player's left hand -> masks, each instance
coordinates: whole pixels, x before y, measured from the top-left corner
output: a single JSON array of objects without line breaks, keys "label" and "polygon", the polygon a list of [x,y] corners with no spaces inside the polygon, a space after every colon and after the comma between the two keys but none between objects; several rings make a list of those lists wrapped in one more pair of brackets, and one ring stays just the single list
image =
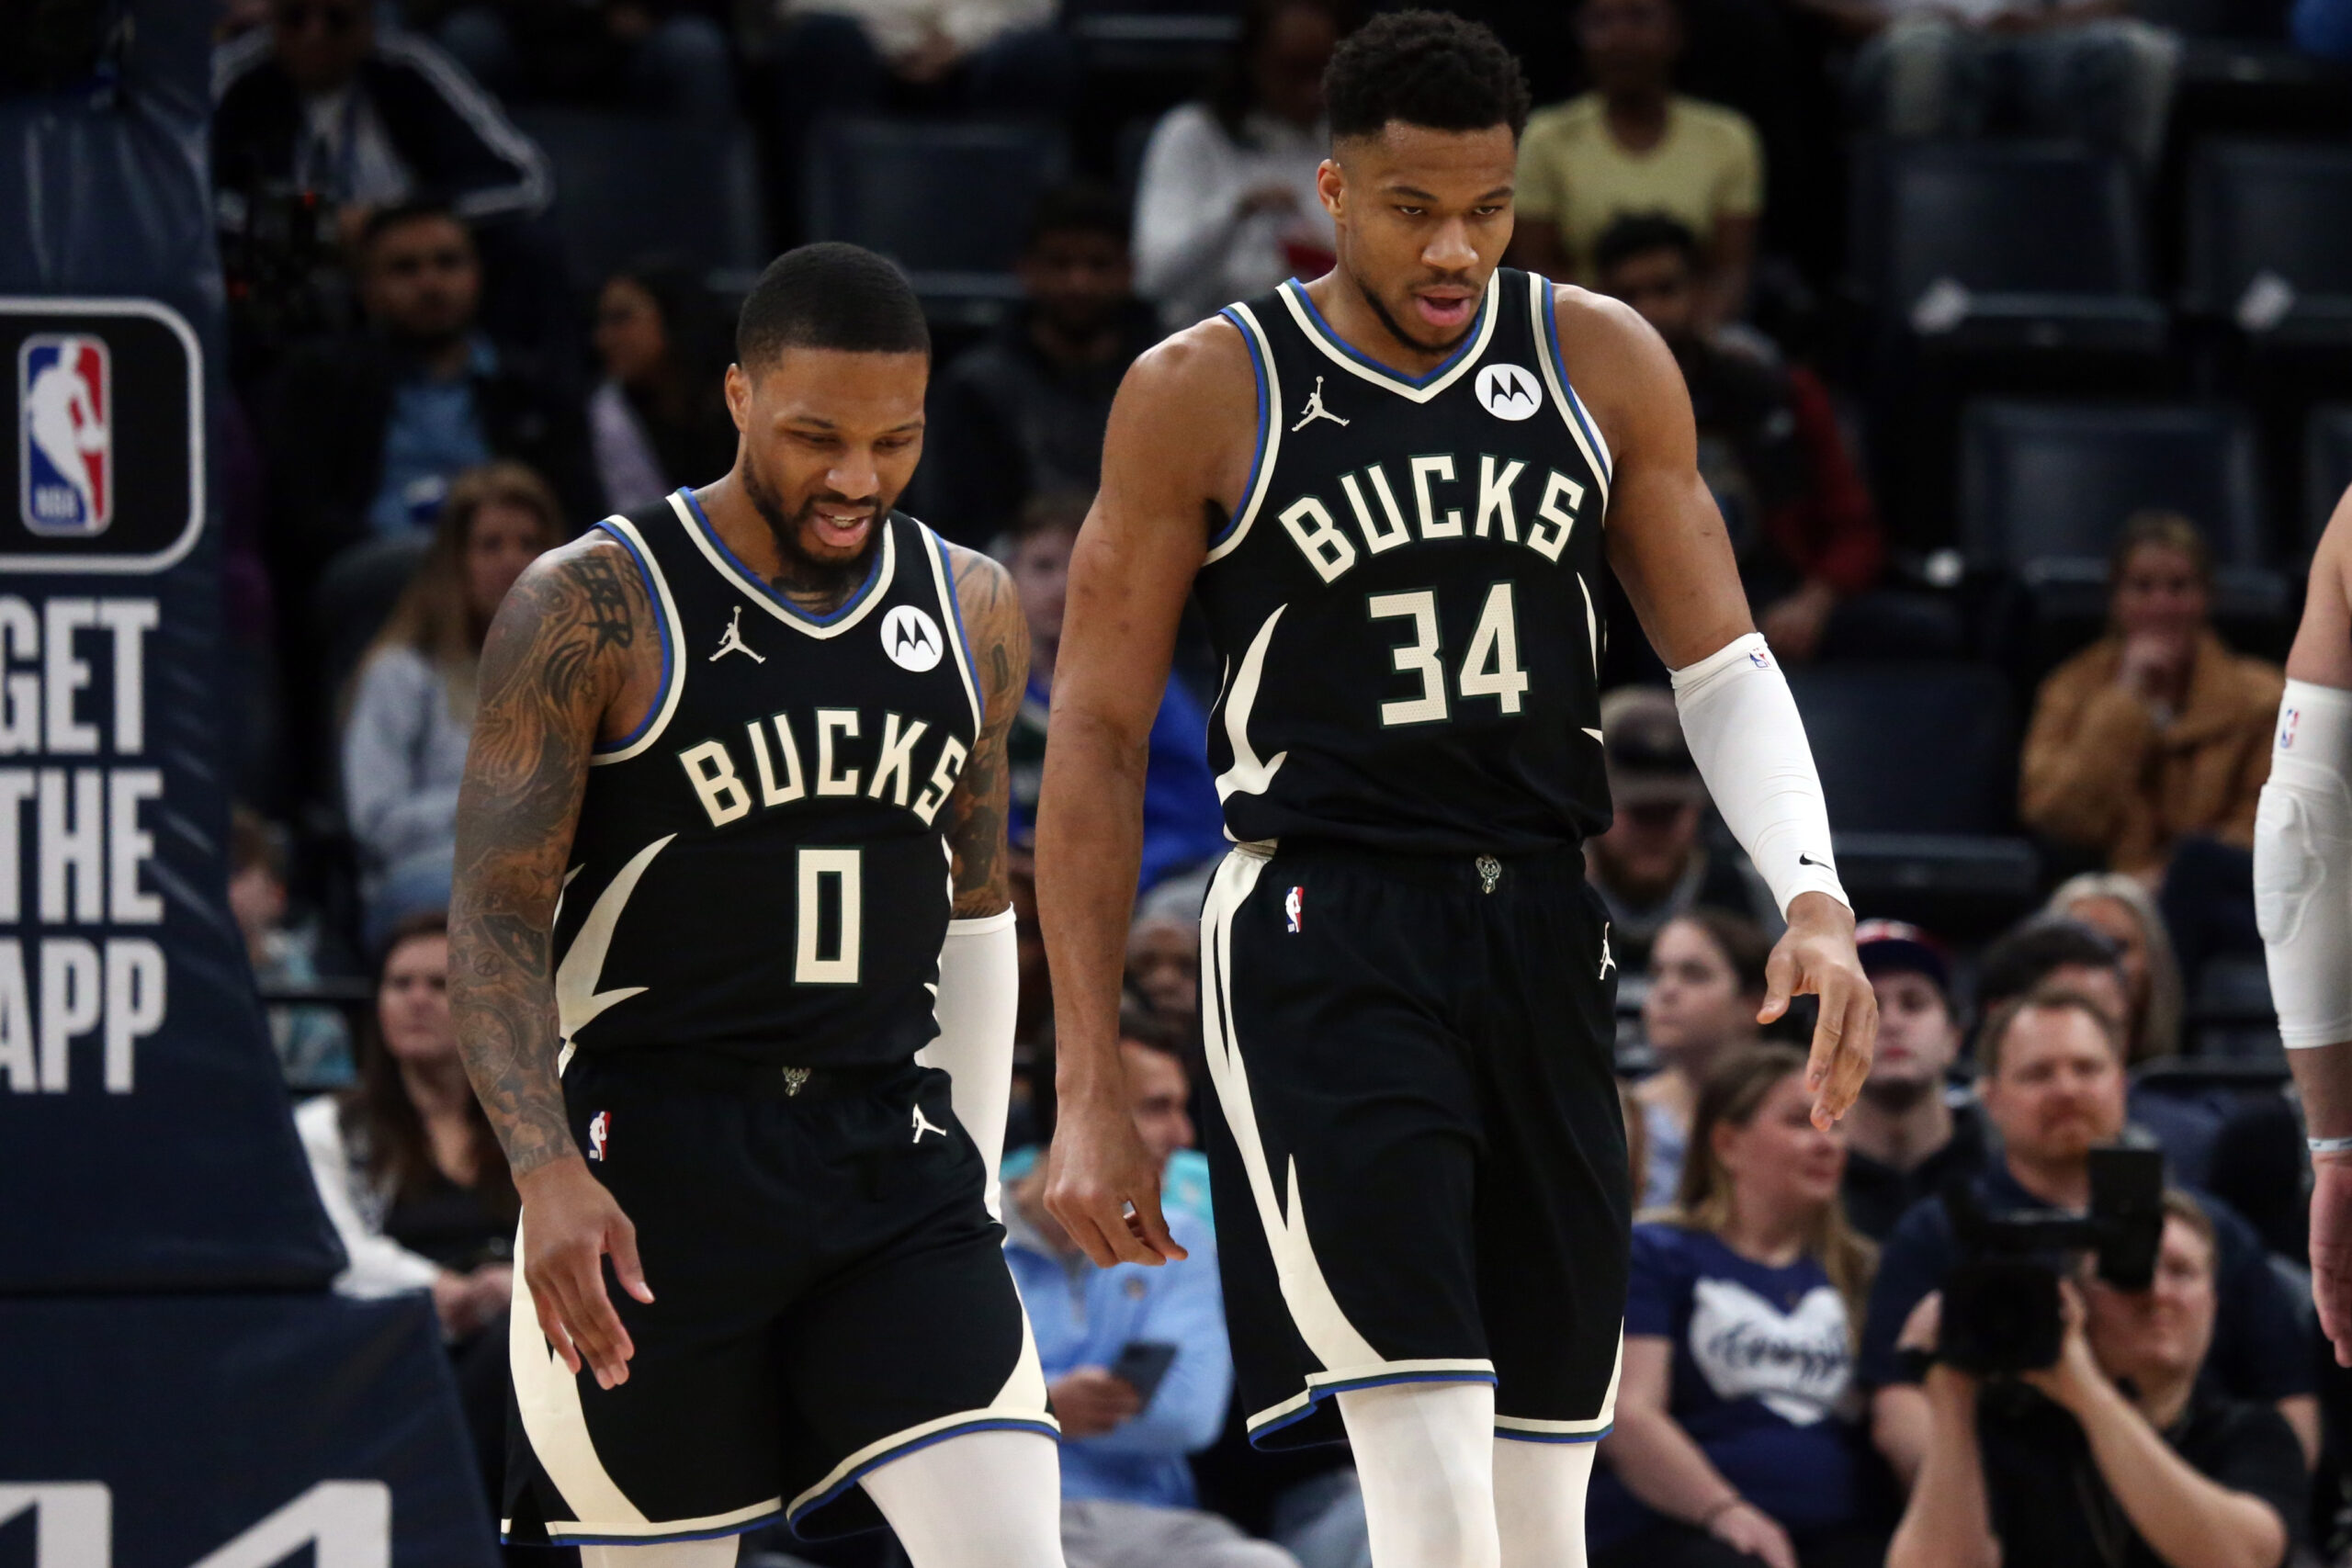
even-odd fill
[{"label": "player's left hand", "polygon": [[1811,1121],[1825,1132],[1850,1108],[1871,1069],[1879,1013],[1872,987],[1860,963],[1854,939],[1855,921],[1851,910],[1825,894],[1806,891],[1790,903],[1788,929],[1767,961],[1767,996],[1757,1019],[1763,1025],[1782,1017],[1794,996],[1809,994],[1819,998],[1818,1016],[1811,1046],[1806,1082],[1815,1098]]}]

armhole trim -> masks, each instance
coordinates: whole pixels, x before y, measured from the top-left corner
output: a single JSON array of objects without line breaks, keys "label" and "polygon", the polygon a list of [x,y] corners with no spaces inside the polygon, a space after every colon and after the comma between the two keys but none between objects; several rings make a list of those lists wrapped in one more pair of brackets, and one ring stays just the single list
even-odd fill
[{"label": "armhole trim", "polygon": [[589,761],[592,766],[627,761],[639,755],[657,740],[668,724],[682,694],[685,661],[677,612],[667,583],[634,524],[616,514],[595,525],[619,542],[633,558],[646,581],[662,640],[662,668],[659,697],[635,728],[623,739],[594,747]]},{"label": "armhole trim", "polygon": [[1203,565],[1216,563],[1242,544],[1262,502],[1278,458],[1282,434],[1278,415],[1283,400],[1271,346],[1260,323],[1246,304],[1235,304],[1219,312],[1239,331],[1250,357],[1257,399],[1257,437],[1241,506],[1224,529],[1212,538]]},{"label": "armhole trim", "polygon": [[976,684],[975,661],[949,565],[946,543],[919,519],[915,523],[928,547],[926,552],[947,625],[953,628],[952,650],[973,713],[975,743],[985,726],[985,708]]},{"label": "armhole trim", "polygon": [[1551,391],[1570,434],[1589,466],[1600,487],[1604,525],[1611,478],[1611,468],[1607,445],[1572,386],[1565,362],[1556,326],[1556,297],[1553,283],[1538,275],[1530,274],[1532,321],[1542,350],[1538,356]]}]

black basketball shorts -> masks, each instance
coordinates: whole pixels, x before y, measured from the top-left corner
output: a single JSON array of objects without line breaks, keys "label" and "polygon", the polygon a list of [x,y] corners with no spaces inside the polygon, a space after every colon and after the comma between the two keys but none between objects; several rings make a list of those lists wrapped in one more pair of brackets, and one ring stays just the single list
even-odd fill
[{"label": "black basketball shorts", "polygon": [[1573,850],[1520,858],[1399,856],[1295,843],[1238,846],[1218,867],[1204,906],[1203,1026],[1216,1103],[1208,1144],[1228,1325],[1250,1440],[1263,1449],[1300,1446],[1340,1436],[1332,1393],[1397,1382],[1487,1381],[1495,1384],[1498,1436],[1533,1441],[1595,1441],[1611,1424],[1627,1282],[1630,1187],[1624,1131],[1612,1072],[1614,971],[1604,917]]},{"label": "black basketball shorts", "polygon": [[894,1457],[971,1430],[1013,1428],[1057,1434],[1030,1329],[1001,1252],[1002,1230],[984,1209],[982,1158],[952,1114],[948,1075],[915,1065],[815,1074],[794,1094],[783,1072],[690,1055],[631,1059],[579,1052],[562,1076],[572,1134],[634,1225],[651,1305],[606,1286],[635,1347],[627,1382],[604,1391],[587,1368],[571,1374],[545,1341],[523,1272],[530,1237],[518,1234],[510,1355],[514,1383],[503,1538],[512,1542],[640,1543],[737,1534],[782,1515],[805,1538],[842,1534],[880,1522],[857,1480]]}]

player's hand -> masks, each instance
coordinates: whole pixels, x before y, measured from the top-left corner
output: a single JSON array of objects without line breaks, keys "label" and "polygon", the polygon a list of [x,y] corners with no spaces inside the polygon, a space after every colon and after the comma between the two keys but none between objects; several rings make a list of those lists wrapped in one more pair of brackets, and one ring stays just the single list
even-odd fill
[{"label": "player's hand", "polygon": [[2313,1187],[2310,1213],[2310,1258],[2314,1303],[2324,1334],[2333,1347],[2339,1366],[2352,1367],[2352,1156],[2339,1154],[2312,1156]]},{"label": "player's hand", "polygon": [[611,1194],[576,1155],[536,1168],[517,1180],[522,1198],[525,1271],[544,1335],[570,1370],[577,1374],[585,1359],[602,1388],[610,1389],[627,1381],[633,1344],[613,1306],[605,1285],[603,1259],[609,1253],[615,1278],[634,1299],[650,1305],[655,1297],[643,1278],[633,1225]]},{"label": "player's hand", "polygon": [[1789,928],[1771,952],[1767,967],[1768,992],[1757,1021],[1767,1025],[1785,1013],[1794,995],[1814,994],[1820,1001],[1805,1081],[1815,1096],[1812,1122],[1825,1132],[1850,1108],[1870,1071],[1878,1024],[1878,1010],[1872,987],[1860,963],[1854,939],[1853,912],[1824,893],[1800,893],[1789,907]]},{"label": "player's hand", "polygon": [[1159,1167],[1141,1143],[1121,1084],[1111,1097],[1063,1100],[1047,1161],[1046,1209],[1091,1259],[1102,1268],[1124,1261],[1155,1266],[1189,1256],[1170,1235],[1160,1204]]},{"label": "player's hand", "polygon": [[1049,1401],[1065,1438],[1082,1438],[1102,1435],[1116,1428],[1140,1413],[1141,1402],[1135,1387],[1102,1367],[1081,1367],[1048,1385]]},{"label": "player's hand", "polygon": [[1782,1526],[1751,1504],[1744,1500],[1722,1510],[1709,1524],[1709,1533],[1741,1553],[1759,1559],[1769,1568],[1800,1568],[1792,1542]]}]

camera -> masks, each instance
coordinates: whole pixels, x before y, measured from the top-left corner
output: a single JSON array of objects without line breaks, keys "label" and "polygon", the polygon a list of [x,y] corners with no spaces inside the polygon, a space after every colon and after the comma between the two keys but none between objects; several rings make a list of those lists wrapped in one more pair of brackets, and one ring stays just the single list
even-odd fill
[{"label": "camera", "polygon": [[2039,1212],[1987,1215],[1970,1183],[1955,1183],[1942,1197],[1962,1258],[1944,1283],[1936,1359],[1978,1376],[2005,1376],[2054,1365],[2064,1337],[2059,1282],[2079,1253],[2094,1254],[2098,1278],[2120,1290],[2144,1290],[2152,1280],[2163,1227],[2164,1156],[2154,1148],[2109,1147],[2089,1152],[2090,1207],[2087,1215]]}]

